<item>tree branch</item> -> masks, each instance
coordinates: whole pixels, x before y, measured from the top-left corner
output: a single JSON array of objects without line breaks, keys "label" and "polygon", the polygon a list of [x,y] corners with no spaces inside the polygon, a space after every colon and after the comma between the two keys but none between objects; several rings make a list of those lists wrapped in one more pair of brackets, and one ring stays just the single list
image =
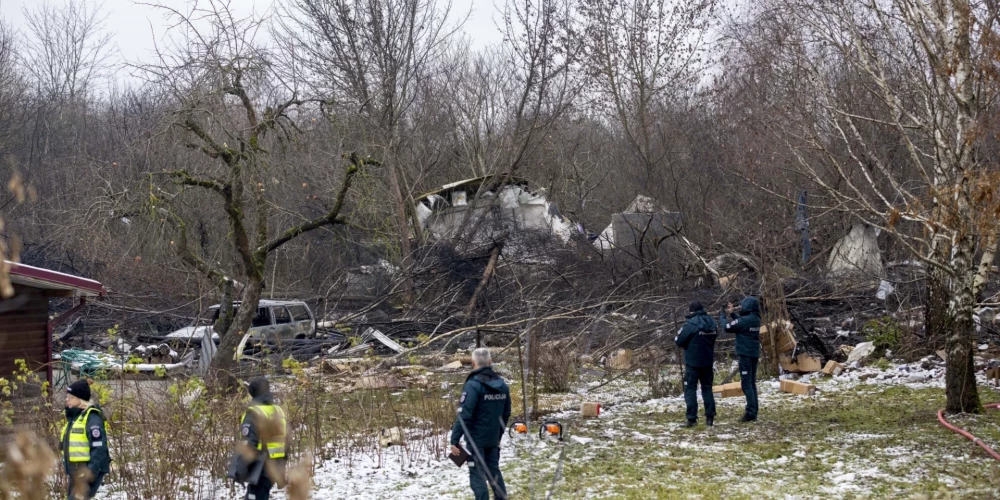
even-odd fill
[{"label": "tree branch", "polygon": [[326,225],[341,224],[346,222],[340,215],[348,191],[351,186],[353,179],[360,169],[368,165],[381,166],[380,162],[371,158],[359,158],[357,153],[352,153],[349,157],[350,164],[347,169],[345,177],[332,209],[321,217],[313,219],[288,229],[283,233],[274,239],[257,248],[255,252],[258,257],[262,257],[302,234]]}]

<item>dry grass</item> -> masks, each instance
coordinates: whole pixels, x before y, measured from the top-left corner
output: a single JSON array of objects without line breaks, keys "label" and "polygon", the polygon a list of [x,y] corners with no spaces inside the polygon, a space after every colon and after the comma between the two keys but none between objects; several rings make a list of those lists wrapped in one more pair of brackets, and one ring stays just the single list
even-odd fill
[{"label": "dry grass", "polygon": [[[427,376],[426,370],[391,369],[394,376],[408,380],[408,389],[344,390],[363,374],[356,372],[333,374],[290,361],[270,376],[272,389],[287,418],[289,464],[286,475],[288,498],[308,498],[315,466],[336,458],[349,467],[363,461],[389,465],[378,435],[396,427],[404,438],[400,464],[393,459],[392,467],[404,467],[446,453],[444,439],[424,439],[443,436],[454,421],[457,390],[466,374],[459,372]],[[109,442],[114,463],[102,489],[129,498],[160,499],[200,499],[238,496],[242,488],[224,479],[238,441],[238,422],[250,398],[245,394],[212,394],[198,378],[159,382],[118,379],[94,381],[92,388],[109,421]],[[45,398],[22,412],[34,416],[18,446],[37,452],[22,461],[36,468],[4,465],[3,472],[18,475],[0,477],[1,490],[43,492],[38,498],[54,498],[66,495],[66,480],[61,468],[51,464],[58,462],[56,437],[64,421],[60,399]],[[569,388],[583,382],[572,348],[542,350],[538,358],[539,381],[545,381],[545,389]],[[522,401],[517,370],[507,370],[516,406]],[[592,367],[585,378],[592,384],[601,378],[617,386],[612,373],[600,375]],[[528,398],[537,399],[544,384],[531,384]],[[365,367],[364,376],[384,377],[389,374]],[[551,394],[552,399],[579,398],[572,394]],[[259,432],[265,437],[274,431],[266,423]],[[671,367],[660,366],[659,375],[665,378]],[[535,406],[534,418],[546,411]],[[15,458],[7,458],[7,463],[16,464]],[[644,386],[635,390],[646,393]],[[254,455],[257,450],[243,450]]]},{"label": "dry grass", "polygon": [[[239,420],[250,399],[246,394],[211,394],[197,378],[158,384],[135,380],[94,381],[92,388],[108,419],[109,443],[114,465],[101,491],[113,490],[130,498],[161,499],[191,498],[196,499],[237,495],[238,486],[223,480],[237,443]],[[271,377],[277,403],[284,408],[288,426],[288,450],[291,463],[287,475],[290,498],[307,498],[314,459],[343,458],[347,463],[359,456],[380,456],[379,431],[398,426],[414,437],[437,436],[450,427],[453,417],[453,402],[445,398],[442,387],[413,387],[396,392],[388,390],[362,390],[345,393],[331,390],[340,385],[336,377],[293,363]],[[7,450],[0,480],[0,493],[11,495],[28,491],[41,492],[36,498],[54,498],[66,495],[66,481],[57,457],[57,437],[64,420],[62,408],[43,395],[33,407],[33,419]],[[408,459],[444,454],[443,445],[434,444],[435,440],[413,439],[411,444],[404,444]],[[266,435],[274,430],[265,424],[261,432]]]}]

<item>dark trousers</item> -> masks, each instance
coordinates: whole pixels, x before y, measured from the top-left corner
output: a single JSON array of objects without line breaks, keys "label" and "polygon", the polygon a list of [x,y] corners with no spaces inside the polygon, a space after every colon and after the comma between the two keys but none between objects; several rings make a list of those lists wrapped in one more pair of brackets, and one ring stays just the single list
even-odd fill
[{"label": "dark trousers", "polygon": [[753,419],[757,418],[758,410],[758,393],[756,381],[759,358],[755,357],[739,355],[738,358],[738,363],[741,379],[741,387],[746,398],[745,416]]},{"label": "dark trousers", "polygon": [[[90,481],[86,487],[81,486],[80,491],[77,492],[76,480],[73,476],[77,474],[69,474],[68,495],[68,500],[88,500],[92,498],[96,495],[99,488],[102,485],[105,474],[100,474]],[[87,495],[84,497],[78,496],[74,497],[74,493],[82,493]]]},{"label": "dark trousers", "polygon": [[265,474],[263,474],[256,485],[248,484],[247,489],[247,493],[245,497],[246,500],[267,500],[270,498],[270,494],[273,484],[269,477]]},{"label": "dark trousers", "polygon": [[714,374],[712,367],[696,367],[687,365],[684,377],[684,395],[687,409],[686,414],[688,421],[696,421],[698,414],[697,395],[696,393],[698,384],[700,383],[702,396],[705,408],[705,416],[712,419],[716,414],[716,407],[712,387]]},{"label": "dark trousers", "polygon": [[[479,450],[485,461],[485,469],[473,452],[473,461],[468,462],[469,466],[470,480],[470,486],[475,496],[475,500],[489,500],[489,488],[493,488],[494,498],[498,500],[507,498],[505,485],[503,477],[499,467],[500,447],[494,447],[492,448],[480,448]],[[496,482],[496,486],[490,484],[488,488],[489,477],[486,473],[486,469]]]}]

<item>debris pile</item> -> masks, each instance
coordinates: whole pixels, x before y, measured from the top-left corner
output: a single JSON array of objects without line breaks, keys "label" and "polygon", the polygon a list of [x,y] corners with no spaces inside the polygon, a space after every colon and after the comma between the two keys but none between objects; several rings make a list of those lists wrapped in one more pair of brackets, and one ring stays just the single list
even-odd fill
[{"label": "debris pile", "polygon": [[777,355],[779,365],[783,372],[796,373],[812,373],[821,371],[823,367],[821,358],[812,355],[800,349],[794,333],[794,325],[788,321],[781,321],[761,326],[760,332],[762,345],[766,351]]}]

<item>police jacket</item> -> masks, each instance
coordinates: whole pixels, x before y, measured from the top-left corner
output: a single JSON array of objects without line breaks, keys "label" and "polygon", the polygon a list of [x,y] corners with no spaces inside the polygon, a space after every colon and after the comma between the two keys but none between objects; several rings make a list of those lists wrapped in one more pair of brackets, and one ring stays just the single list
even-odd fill
[{"label": "police jacket", "polygon": [[[227,476],[240,483],[257,484],[265,473],[276,485],[283,485],[286,460],[287,422],[283,410],[274,403],[273,397],[269,392],[253,398],[240,420],[240,444],[232,458]],[[266,443],[261,436],[261,425],[272,425],[268,438]],[[265,462],[271,462],[270,466],[265,466]]]},{"label": "police jacket", "polygon": [[728,322],[723,311],[719,316],[726,332],[735,334],[735,342],[736,352],[738,356],[760,357],[760,330],[761,320],[759,314],[759,301],[753,297],[746,297],[741,303],[741,308],[739,315],[733,314]]},{"label": "police jacket", "polygon": [[72,469],[85,466],[91,470],[94,479],[99,475],[109,473],[111,460],[108,445],[108,439],[104,416],[100,408],[95,405],[86,409],[78,408],[66,408],[65,412],[67,420],[60,435],[62,456],[66,473],[70,475],[74,473]]},{"label": "police jacket", "polygon": [[688,366],[697,367],[712,367],[714,360],[714,348],[717,335],[717,326],[714,320],[703,310],[699,310],[688,315],[687,320],[675,340],[676,345],[685,349],[685,362]]},{"label": "police jacket", "polygon": [[461,406],[451,434],[451,444],[457,446],[460,439],[464,434],[462,425],[463,421],[470,435],[466,436],[466,441],[474,443],[478,449],[498,447],[511,414],[511,405],[509,388],[502,378],[493,371],[492,367],[484,367],[471,372],[464,385],[460,402]]}]

